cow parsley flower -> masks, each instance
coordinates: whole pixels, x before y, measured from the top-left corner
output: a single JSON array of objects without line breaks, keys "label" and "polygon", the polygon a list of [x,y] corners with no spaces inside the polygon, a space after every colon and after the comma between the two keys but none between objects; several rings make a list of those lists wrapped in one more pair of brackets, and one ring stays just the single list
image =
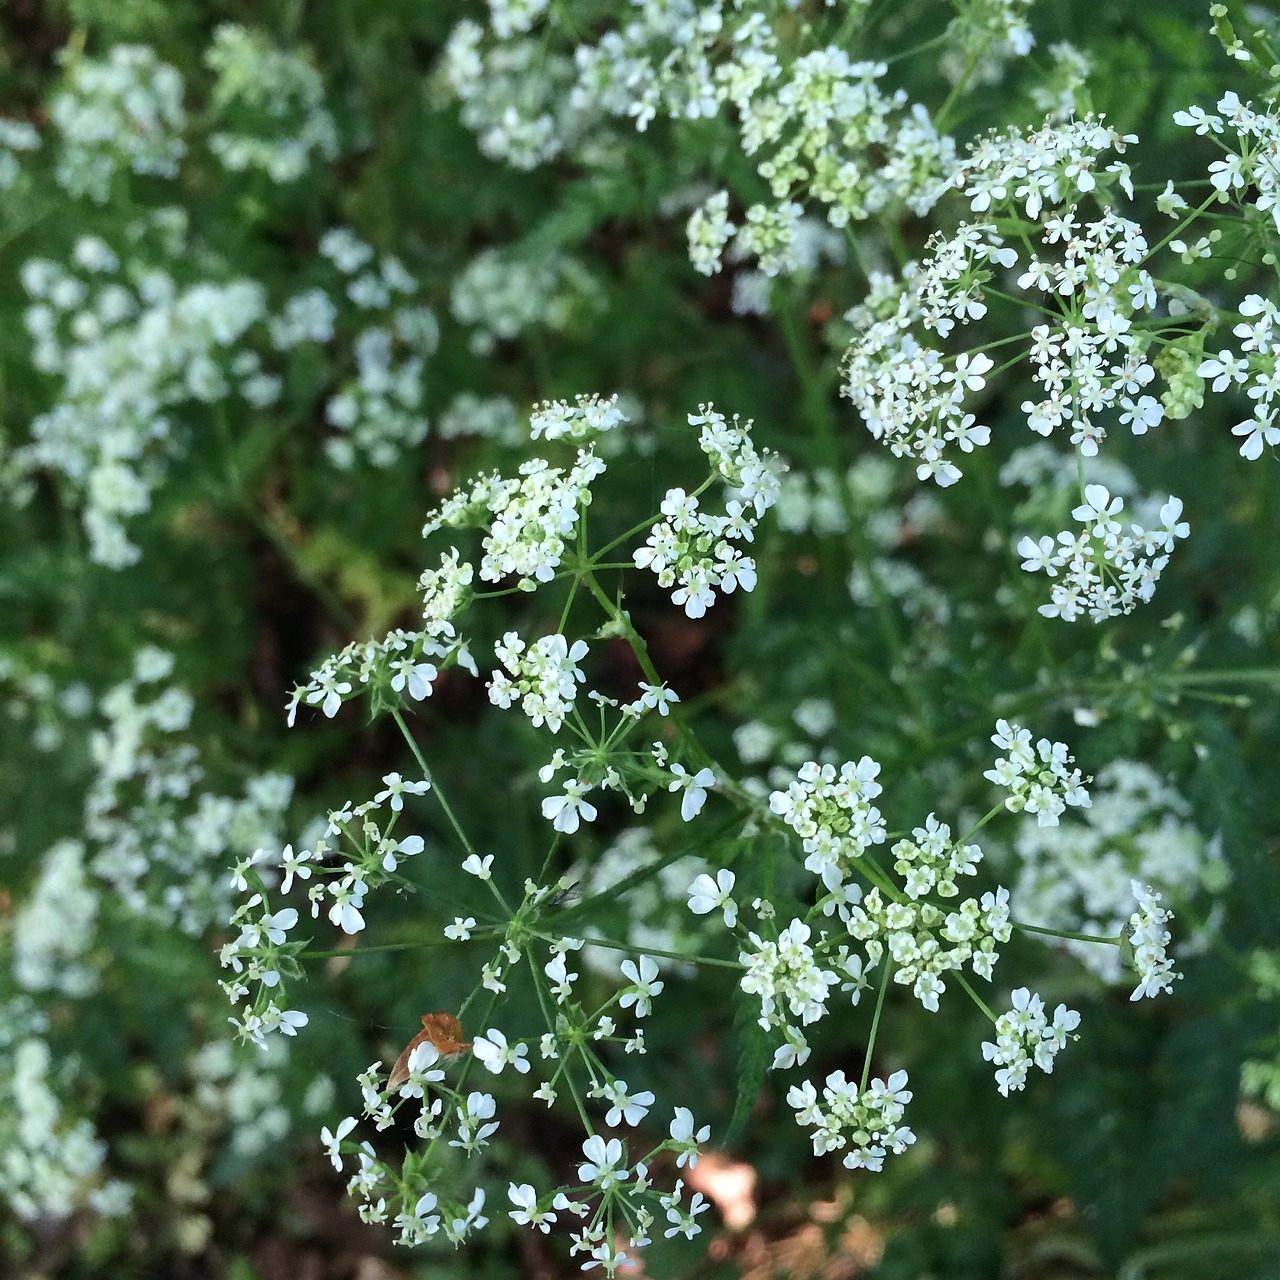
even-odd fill
[{"label": "cow parsley flower", "polygon": [[1080,1023],[1080,1014],[1061,1004],[1057,1005],[1051,1022],[1047,1017],[1041,998],[1026,988],[1020,988],[1012,993],[1012,1008],[996,1020],[996,1041],[982,1043],[983,1058],[997,1065],[996,1079],[999,1090],[1004,1096],[1024,1088],[1029,1069],[1033,1064],[1046,1073],[1052,1073],[1055,1057],[1070,1039],[1079,1038],[1072,1034]]},{"label": "cow parsley flower", "polygon": [[578,1167],[577,1176],[582,1184],[592,1184],[602,1191],[606,1191],[630,1176],[630,1170],[623,1166],[626,1158],[625,1148],[619,1139],[611,1138],[606,1141],[602,1136],[593,1134],[584,1141],[582,1150],[585,1161]]},{"label": "cow parsley flower", "polygon": [[668,786],[669,791],[682,793],[681,804],[681,816],[684,821],[689,822],[700,813],[705,804],[708,789],[715,785],[715,774],[710,768],[704,767],[695,774],[689,774],[680,763],[675,763],[670,766],[674,779]]},{"label": "cow parsley flower", "polygon": [[506,1066],[511,1066],[520,1074],[526,1074],[531,1067],[527,1059],[528,1045],[521,1043],[509,1043],[503,1033],[494,1027],[476,1039],[472,1050],[475,1057],[490,1073],[500,1074]]},{"label": "cow parsley flower", "polygon": [[737,918],[737,904],[731,895],[736,881],[735,873],[727,869],[719,869],[714,880],[708,873],[700,873],[688,887],[688,903],[690,911],[703,916],[715,910],[723,910],[725,927],[734,928]]},{"label": "cow parsley flower", "polygon": [[297,55],[273,48],[265,37],[236,24],[225,23],[217,28],[204,61],[217,76],[210,95],[210,112],[219,126],[209,137],[209,148],[226,168],[234,173],[255,169],[264,172],[274,183],[294,182],[306,172],[314,158],[333,159],[338,153],[338,138],[334,120],[324,105],[324,86],[317,72]]},{"label": "cow parsley flower", "polygon": [[658,978],[658,966],[651,957],[642,954],[637,961],[629,959],[622,961],[621,971],[631,984],[620,993],[619,1006],[625,1009],[634,1005],[637,1017],[647,1017],[651,1011],[653,998],[662,992],[666,984]]},{"label": "cow parsley flower", "polygon": [[887,1154],[900,1154],[916,1141],[911,1129],[899,1123],[913,1095],[905,1087],[908,1082],[907,1072],[899,1070],[886,1080],[874,1079],[864,1092],[840,1071],[831,1072],[824,1082],[821,1099],[812,1081],[790,1088],[786,1101],[796,1112],[796,1122],[803,1127],[813,1128],[812,1141],[815,1156],[846,1149],[842,1162],[846,1168],[880,1171]]},{"label": "cow parsley flower", "polygon": [[1138,880],[1133,880],[1132,889],[1138,908],[1130,918],[1128,940],[1133,952],[1133,965],[1141,979],[1129,998],[1133,1001],[1171,991],[1173,982],[1181,976],[1173,967],[1173,961],[1166,950],[1172,937],[1165,926],[1173,917],[1173,913],[1160,905],[1163,896]]},{"label": "cow parsley flower", "polygon": [[1071,768],[1074,760],[1064,743],[1040,739],[1033,748],[1030,730],[1004,720],[999,720],[991,740],[997,747],[1008,752],[1008,756],[999,758],[993,768],[984,772],[984,777],[1010,792],[1004,803],[1008,811],[1035,813],[1040,826],[1056,826],[1060,816],[1068,806],[1089,807],[1091,800],[1080,770]]},{"label": "cow parsley flower", "polygon": [[53,98],[50,108],[51,121],[63,141],[56,174],[60,184],[73,195],[86,195],[101,205],[108,199],[111,179],[120,170],[173,178],[187,147],[181,135],[186,125],[181,74],[145,45],[115,45],[104,59],[80,56],[67,60],[65,87]]},{"label": "cow parsley flower", "polygon": [[543,637],[528,647],[517,633],[507,632],[495,648],[495,653],[505,670],[493,673],[488,686],[489,698],[494,705],[507,708],[517,701],[536,728],[545,724],[550,732],[558,733],[573,705],[579,684],[586,680],[578,664],[588,653],[586,641],[576,639],[571,647],[565,636],[557,633]]}]

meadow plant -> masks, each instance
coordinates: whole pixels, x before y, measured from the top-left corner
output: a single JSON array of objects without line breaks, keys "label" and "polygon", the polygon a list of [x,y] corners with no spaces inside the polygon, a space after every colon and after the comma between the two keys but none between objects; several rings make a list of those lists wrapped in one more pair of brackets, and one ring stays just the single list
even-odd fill
[{"label": "meadow plant", "polygon": [[[1280,583],[1267,548],[1279,532],[1274,447],[1280,443],[1280,20],[1219,5],[1108,18],[1126,39],[1028,1],[487,0],[296,39],[296,14],[191,35],[86,2],[82,24],[0,120],[9,411],[0,425],[1,577],[13,624],[0,652],[3,768],[15,780],[0,848],[0,1185],[16,1257],[37,1254],[42,1223],[74,1218],[119,1260],[130,1225],[168,1217],[176,1224],[155,1256],[212,1250],[211,1187],[249,1204],[286,1155],[343,1181],[360,1217],[401,1246],[497,1258],[516,1232],[544,1271],[543,1236],[590,1274],[690,1274],[728,1213],[713,1167],[738,1149],[802,1199],[834,1186],[914,1273],[989,1275],[932,1236],[958,1219],[993,1259],[1006,1211],[977,1203],[1004,1176],[1078,1215],[1105,1268],[1147,1274],[1141,1235],[1197,1241],[1217,1266],[1230,1225],[1267,1207],[1275,1160],[1254,1152],[1280,1105],[1280,1045],[1253,1008],[1280,988],[1270,914]],[[1101,1157],[1174,1123],[1139,1207]],[[1196,1156],[1252,1172],[1205,1191]],[[1186,65],[1126,72],[1171,39]],[[886,1233],[932,1196],[929,1223]],[[1240,1093],[1235,1126],[1209,1100]]]}]

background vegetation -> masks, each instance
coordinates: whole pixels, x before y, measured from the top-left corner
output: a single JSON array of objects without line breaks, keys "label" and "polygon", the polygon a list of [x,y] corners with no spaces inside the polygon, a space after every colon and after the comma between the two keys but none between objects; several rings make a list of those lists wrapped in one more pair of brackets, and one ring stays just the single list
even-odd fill
[{"label": "background vegetation", "polygon": [[[638,569],[610,579],[707,753],[740,780],[816,760],[880,760],[896,828],[989,809],[990,732],[1001,716],[1068,743],[1088,775],[1122,760],[1148,766],[1174,799],[1126,808],[1092,853],[1118,852],[1169,893],[1181,980],[1170,997],[1143,1002],[1044,939],[1015,934],[996,978],[1081,1010],[1081,1040],[1011,1100],[1000,1097],[978,1047],[991,1024],[958,990],[932,1015],[895,987],[880,1018],[875,1074],[910,1068],[916,1146],[873,1175],[813,1157],[776,1081],[756,1071],[760,1048],[730,970],[670,968],[630,1083],[693,1106],[723,1164],[755,1175],[753,1213],[723,1225],[721,1201],[696,1241],[657,1239],[642,1264],[654,1276],[1259,1277],[1280,1266],[1277,872],[1280,495],[1273,451],[1242,460],[1229,395],[1139,438],[1115,430],[1104,454],[1153,493],[1180,494],[1191,527],[1149,603],[1100,625],[1039,617],[1044,583],[1018,569],[1017,538],[1065,528],[1078,497],[1027,450],[1025,367],[993,374],[980,399],[994,439],[951,488],[929,485],[873,438],[841,391],[841,360],[873,270],[895,271],[962,216],[959,204],[920,218],[897,204],[837,231],[811,265],[771,281],[767,309],[742,315],[743,261],[707,278],[690,266],[684,227],[694,206],[722,187],[738,209],[769,195],[731,119],[601,118],[588,139],[526,170],[485,153],[438,68],[452,30],[481,7],[449,3],[192,3],[181,0],[11,0],[0,8],[0,88],[6,120],[33,125],[40,147],[0,139],[0,466],[7,496],[0,514],[0,940],[10,961],[0,979],[0,1271],[21,1277],[550,1276],[577,1271],[559,1243],[506,1220],[506,1181],[558,1181],[582,1144],[570,1125],[503,1082],[486,1235],[402,1251],[348,1207],[317,1134],[358,1107],[357,1072],[399,1054],[425,1012],[461,1008],[488,953],[442,942],[441,928],[481,900],[434,798],[410,797],[405,810],[437,855],[404,864],[401,891],[379,897],[368,947],[319,918],[311,945],[349,954],[310,961],[290,996],[310,1023],[266,1054],[232,1041],[217,951],[233,937],[231,869],[256,849],[307,844],[328,811],[367,798],[411,763],[396,725],[357,702],[285,726],[285,699],[329,653],[419,619],[424,519],[457,484],[541,453],[523,428],[537,401],[619,391],[629,413],[590,511],[600,545],[652,515],[670,485],[694,486],[703,464],[686,417],[705,402],[754,420],[753,438],[791,468],[754,544],[759,583],[692,620]],[[1228,56],[1200,4],[1040,5],[1028,13],[1035,49],[956,74],[982,6],[872,2],[851,32],[841,7],[758,5],[796,49],[843,38],[852,57],[889,60],[887,83],[939,115],[961,146],[988,128],[1036,127],[1068,41],[1090,64],[1073,103],[1142,138],[1135,203],[1146,220],[1167,180],[1197,204],[1216,150],[1171,117],[1233,89],[1262,103],[1273,84]],[[737,954],[686,910],[691,875],[728,864],[737,815],[714,797],[693,825],[660,793],[639,822],[616,800],[556,849],[550,871],[578,875],[597,910],[562,925],[669,950]],[[454,666],[414,709],[413,732],[461,824],[508,893],[545,870],[544,739]],[[81,189],[57,103],[83,66],[123,46],[148,46],[185,84],[184,150],[169,175],[118,164],[99,191]],[[1180,268],[1180,284],[1230,312],[1248,291],[1275,298],[1274,226],[1223,212],[1224,252]],[[387,306],[360,304],[322,240],[338,226],[403,267],[408,282]],[[86,321],[105,279],[76,258],[86,235],[111,248],[148,324],[109,341]],[[482,669],[504,630],[552,631],[560,603],[513,592],[466,629]],[[562,4],[532,38],[547,61],[625,21],[628,5]],[[817,1027],[808,1075],[861,1070],[869,1030],[865,1004]],[[290,178],[218,154],[216,137],[304,140],[302,170]],[[288,345],[272,329],[290,299],[312,288],[333,300],[331,335]],[[641,674],[622,639],[593,640],[592,687],[625,701]],[[1028,856],[1019,818],[989,830],[983,884],[1014,883]],[[390,387],[377,388],[363,341],[399,309]],[[738,897],[804,898],[797,880],[769,880],[742,854]],[[603,1000],[619,978],[584,961],[585,987]],[[333,397],[359,398],[358,426],[334,424]],[[1273,22],[1261,7],[1234,17],[1242,34]],[[216,42],[229,22],[251,34],[249,47]],[[602,901],[613,866],[635,885]],[[40,299],[74,276],[50,319]],[[246,286],[240,301],[187,293]]]}]

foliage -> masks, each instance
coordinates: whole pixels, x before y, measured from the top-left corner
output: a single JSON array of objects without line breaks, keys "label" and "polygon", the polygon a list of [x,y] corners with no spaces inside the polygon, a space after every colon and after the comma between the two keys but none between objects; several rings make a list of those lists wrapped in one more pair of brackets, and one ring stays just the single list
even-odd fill
[{"label": "foliage", "polygon": [[[304,1186],[357,1203],[360,1248],[416,1275],[614,1272],[640,1250],[650,1274],[1271,1276],[1280,1256],[1276,895],[1278,626],[1280,15],[1219,5],[1034,6],[1030,1],[490,0],[484,5],[66,3],[1,11],[0,426],[1,727],[0,1252],[14,1275],[270,1274]],[[756,1204],[727,1193],[729,1160],[760,1179]]]}]

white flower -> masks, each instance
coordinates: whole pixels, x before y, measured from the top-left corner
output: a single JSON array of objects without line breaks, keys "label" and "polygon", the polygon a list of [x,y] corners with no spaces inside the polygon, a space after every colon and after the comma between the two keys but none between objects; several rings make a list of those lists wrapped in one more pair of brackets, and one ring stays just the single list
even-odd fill
[{"label": "white flower", "polygon": [[996,1040],[982,1043],[983,1058],[996,1064],[996,1083],[1002,1095],[1023,1090],[1030,1067],[1034,1065],[1047,1073],[1052,1072],[1054,1058],[1067,1042],[1080,1020],[1079,1013],[1058,1005],[1051,1025],[1046,1018],[1042,999],[1025,987],[1012,992],[1012,1008],[995,1021]]},{"label": "white flower", "polygon": [[633,1095],[629,1093],[627,1084],[624,1080],[616,1079],[603,1087],[602,1094],[611,1104],[604,1121],[611,1127],[615,1127],[624,1121],[629,1126],[636,1126],[645,1116],[655,1100],[655,1095],[650,1091],[644,1091]]},{"label": "white flower", "polygon": [[635,1004],[637,1017],[647,1016],[651,1010],[651,999],[660,993],[665,985],[657,976],[659,971],[656,962],[649,956],[640,956],[638,965],[630,959],[623,961],[621,968],[623,974],[633,985],[623,991],[619,999],[620,1007],[627,1008]]},{"label": "white flower", "polygon": [[476,926],[475,917],[455,917],[454,923],[444,928],[444,935],[456,941],[467,941],[471,936],[471,932]]},{"label": "white flower", "polygon": [[695,914],[703,915],[722,908],[726,927],[734,928],[737,917],[737,905],[731,894],[736,882],[735,873],[727,869],[718,870],[714,881],[708,873],[702,873],[695,878],[688,890],[689,908]]},{"label": "white flower", "polygon": [[705,803],[708,788],[715,785],[715,774],[710,768],[704,767],[691,776],[678,762],[670,766],[675,779],[667,786],[670,792],[682,791],[681,814],[684,821],[689,822],[700,813]]},{"label": "white flower", "polygon": [[306,1013],[296,1010],[281,1009],[274,1004],[269,1006],[263,1016],[264,1029],[273,1023],[284,1034],[295,1037],[298,1030],[309,1023],[309,1017]]},{"label": "white flower", "polygon": [[509,1215],[517,1224],[533,1226],[545,1234],[549,1233],[551,1225],[556,1221],[557,1215],[551,1210],[539,1211],[537,1207],[537,1193],[531,1184],[518,1184],[510,1183],[508,1189],[508,1197],[516,1207],[509,1211]]},{"label": "white flower", "polygon": [[509,1044],[504,1034],[500,1030],[491,1029],[483,1035],[476,1038],[473,1047],[474,1056],[493,1074],[498,1074],[509,1064],[518,1072],[522,1074],[529,1072],[530,1066],[527,1060],[528,1047],[525,1043]]},{"label": "white flower", "polygon": [[440,1058],[439,1050],[429,1041],[425,1040],[414,1047],[407,1062],[408,1077],[399,1090],[401,1096],[407,1098],[424,1098],[426,1085],[444,1080],[445,1072],[436,1066]]},{"label": "white flower", "polygon": [[585,793],[591,789],[589,784],[575,780],[565,782],[564,794],[547,797],[542,802],[541,810],[544,817],[551,821],[556,830],[566,834],[577,832],[581,819],[591,823],[597,816],[597,809],[585,799]]},{"label": "white flower", "polygon": [[389,799],[392,811],[399,813],[403,810],[403,794],[421,795],[430,790],[430,781],[407,782],[397,773],[390,773],[382,779],[385,789],[374,796],[374,801],[377,805]]},{"label": "white flower", "polygon": [[698,1159],[697,1144],[706,1143],[710,1137],[710,1125],[705,1125],[695,1132],[695,1123],[692,1111],[684,1107],[676,1107],[669,1131],[671,1141],[676,1144],[675,1148],[678,1152],[677,1167],[695,1167]]},{"label": "white flower", "polygon": [[1174,914],[1160,906],[1162,895],[1135,879],[1131,886],[1139,908],[1129,919],[1129,940],[1133,950],[1133,964],[1141,980],[1130,996],[1133,1001],[1171,991],[1173,982],[1182,975],[1173,970],[1173,963],[1166,950],[1172,936],[1165,927]]},{"label": "white flower", "polygon": [[273,914],[264,914],[258,922],[264,936],[273,944],[278,945],[285,943],[287,931],[293,928],[298,922],[298,912],[293,908],[287,908]]},{"label": "white flower", "polygon": [[619,1139],[613,1137],[607,1141],[599,1135],[591,1135],[584,1143],[582,1148],[585,1162],[578,1167],[579,1182],[596,1184],[603,1192],[629,1176],[630,1170],[617,1168],[625,1160],[625,1151]]},{"label": "white flower", "polygon": [[328,913],[329,921],[348,934],[355,934],[365,929],[365,921],[361,912],[366,888],[362,880],[358,880],[348,877],[331,890],[334,901]]},{"label": "white flower", "polygon": [[335,1170],[340,1172],[343,1168],[339,1149],[341,1143],[356,1126],[357,1122],[356,1118],[349,1116],[340,1121],[335,1132],[331,1132],[327,1126],[321,1129],[321,1138]]},{"label": "white flower", "polygon": [[311,852],[304,849],[295,854],[292,845],[285,845],[281,857],[285,873],[281,885],[281,892],[287,894],[291,888],[295,877],[300,880],[309,879],[312,875],[312,869],[308,864],[312,857]]},{"label": "white flower", "polygon": [[464,1104],[456,1108],[457,1126],[457,1138],[450,1140],[449,1146],[461,1149],[469,1155],[483,1149],[500,1125],[494,1118],[496,1106],[493,1096],[476,1090],[467,1095]]},{"label": "white flower", "polygon": [[492,878],[491,868],[495,855],[487,855],[482,859],[478,854],[471,854],[462,862],[462,870],[482,880],[488,881]]}]

